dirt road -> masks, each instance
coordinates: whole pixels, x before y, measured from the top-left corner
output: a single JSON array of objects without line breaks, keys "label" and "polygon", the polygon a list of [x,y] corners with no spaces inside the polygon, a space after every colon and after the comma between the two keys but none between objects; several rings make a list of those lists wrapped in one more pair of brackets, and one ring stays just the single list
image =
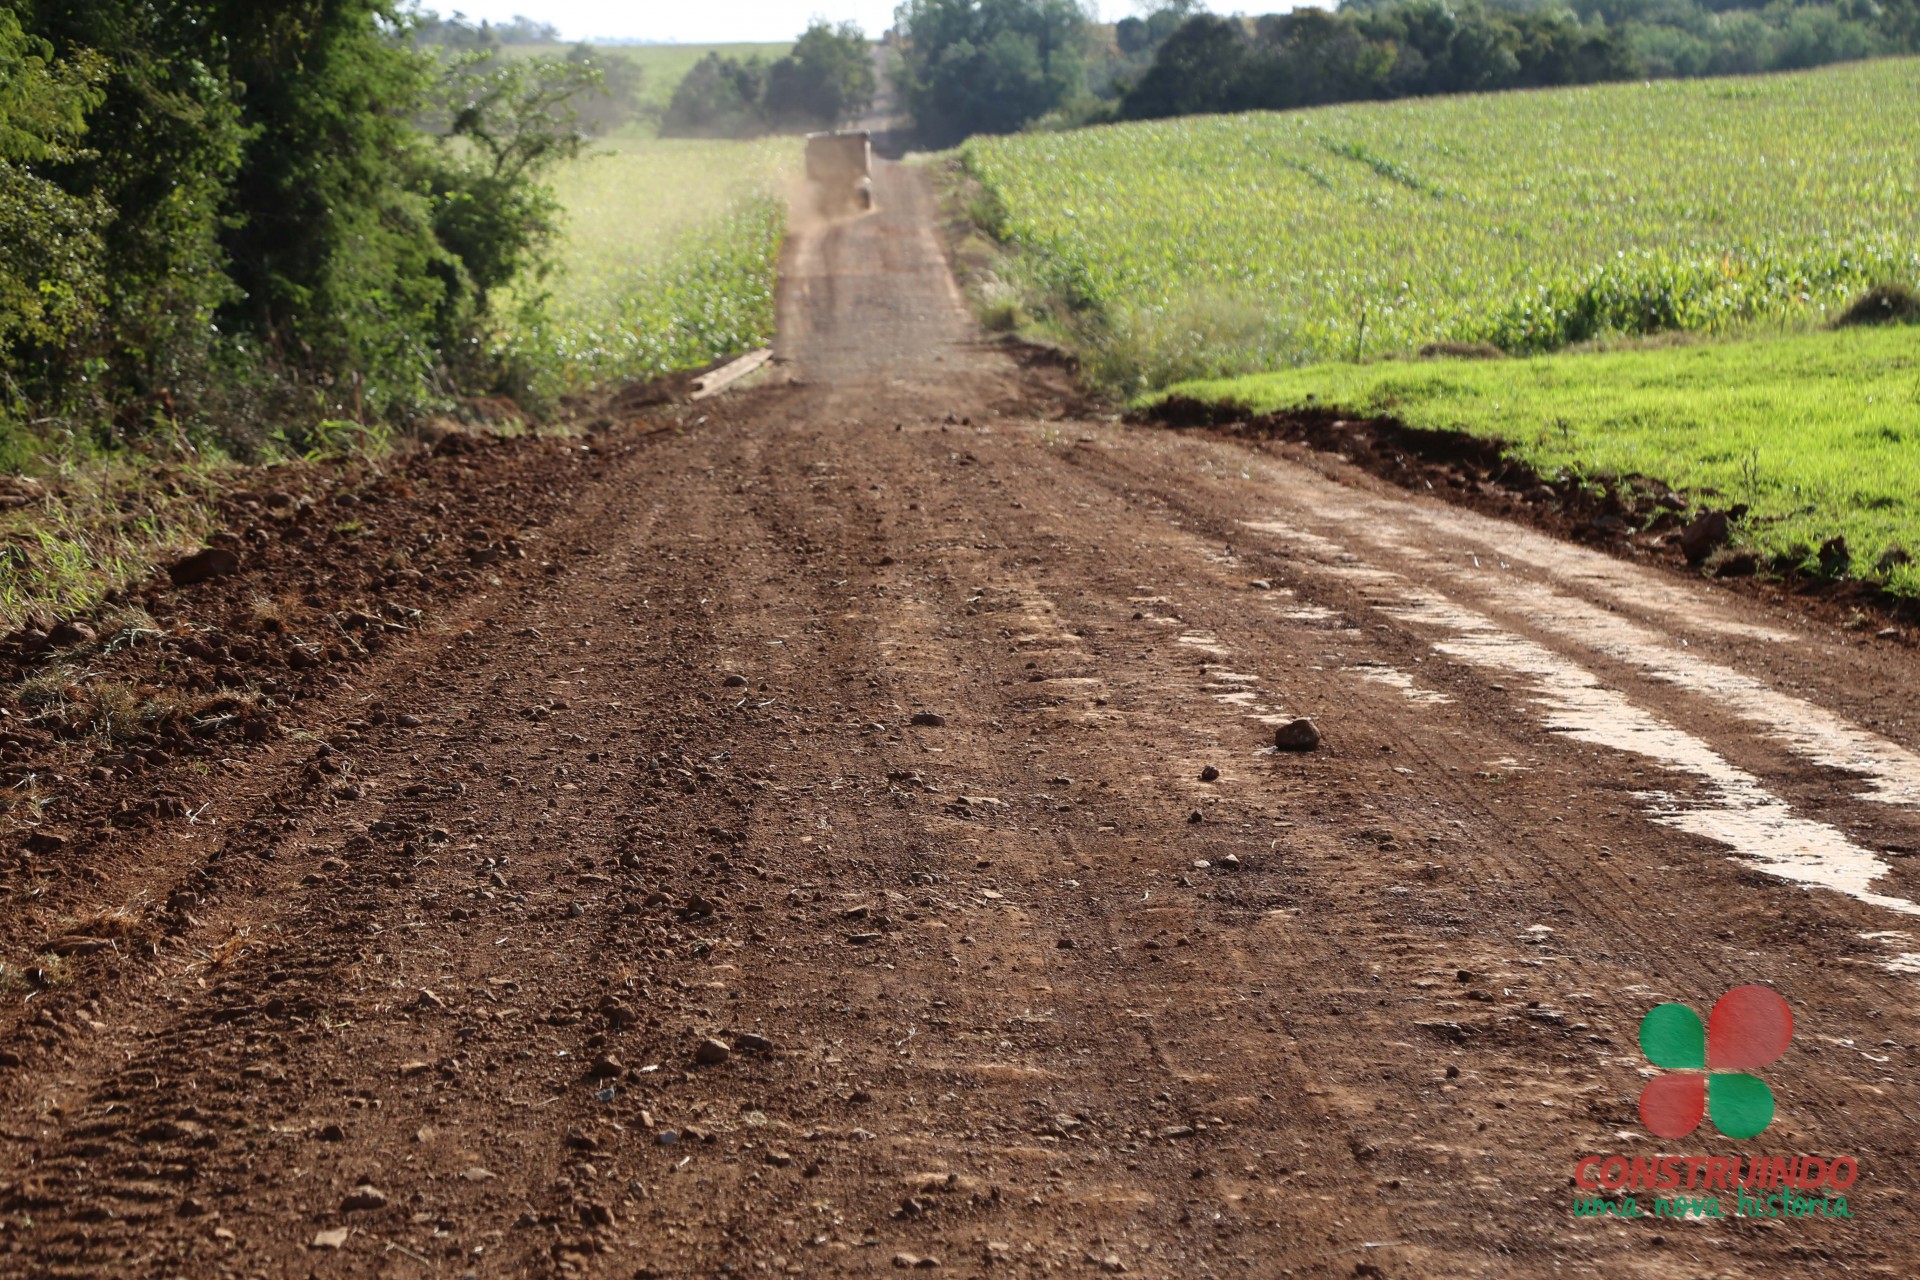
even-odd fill
[{"label": "dirt road", "polygon": [[[721,398],[612,458],[540,533],[553,570],[479,592],[303,708],[283,736],[201,780],[196,811],[148,830],[109,884],[67,888],[62,910],[181,900],[183,924],[147,954],[74,954],[58,983],[8,987],[0,1274],[26,1276],[634,1276],[1114,1273],[1154,1276],[1781,1276],[1792,1268],[1901,1277],[1920,1269],[1912,1180],[1920,874],[1920,711],[1910,653],[1384,487],[1331,459],[1077,417],[1072,389],[977,338],[944,266],[928,197],[911,171],[884,169],[880,212],[793,245],[781,326],[794,383]],[[1668,999],[1699,1009],[1751,981],[1778,988],[1797,1018],[1791,1047],[1766,1069],[1778,1116],[1760,1138],[1652,1139],[1639,1124],[1641,1016]],[[1590,1220],[1572,1213],[1586,1155],[1851,1157],[1850,1219]],[[1274,754],[1272,726],[1307,714],[1325,731],[1318,752]]]}]

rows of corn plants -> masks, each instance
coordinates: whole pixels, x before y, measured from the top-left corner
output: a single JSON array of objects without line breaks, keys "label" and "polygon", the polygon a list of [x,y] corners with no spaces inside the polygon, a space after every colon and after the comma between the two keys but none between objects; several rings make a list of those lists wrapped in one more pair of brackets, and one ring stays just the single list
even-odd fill
[{"label": "rows of corn plants", "polygon": [[1612,335],[1814,324],[1874,282],[1920,280],[1920,157],[1907,104],[1920,100],[1920,60],[1903,58],[1765,78],[1661,82],[1173,120],[1060,134],[971,139],[958,152],[977,222],[1014,252],[1009,267],[1036,313],[1079,342],[1097,375],[1134,392],[1177,380],[1408,351],[1433,342],[1490,343],[1512,353],[1535,353]]}]

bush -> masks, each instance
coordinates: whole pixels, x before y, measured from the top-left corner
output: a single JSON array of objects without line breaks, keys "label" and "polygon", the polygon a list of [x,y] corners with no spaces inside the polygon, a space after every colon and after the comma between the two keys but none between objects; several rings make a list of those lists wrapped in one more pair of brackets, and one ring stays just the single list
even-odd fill
[{"label": "bush", "polygon": [[1841,328],[1849,326],[1920,323],[1920,292],[1902,283],[1885,283],[1872,287],[1861,294],[1834,323]]},{"label": "bush", "polygon": [[689,71],[675,90],[662,119],[661,136],[673,137],[746,138],[756,136],[767,129],[762,104],[766,87],[766,66],[758,57],[741,60],[710,52]]}]

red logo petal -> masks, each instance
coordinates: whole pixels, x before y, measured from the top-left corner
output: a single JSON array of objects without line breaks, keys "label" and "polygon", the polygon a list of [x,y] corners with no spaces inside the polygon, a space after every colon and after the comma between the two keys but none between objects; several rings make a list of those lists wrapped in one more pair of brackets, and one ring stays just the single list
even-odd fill
[{"label": "red logo petal", "polygon": [[1792,1035],[1793,1017],[1785,1000],[1772,988],[1759,985],[1747,985],[1733,988],[1715,1004],[1709,1016],[1707,1042],[1707,1065],[1711,1071],[1754,1071],[1773,1063],[1786,1051]]},{"label": "red logo petal", "polygon": [[1640,1099],[1640,1112],[1643,1124],[1654,1136],[1670,1139],[1682,1138],[1693,1132],[1705,1114],[1707,1100],[1706,1077],[1700,1074],[1676,1072],[1655,1077],[1646,1084]]}]

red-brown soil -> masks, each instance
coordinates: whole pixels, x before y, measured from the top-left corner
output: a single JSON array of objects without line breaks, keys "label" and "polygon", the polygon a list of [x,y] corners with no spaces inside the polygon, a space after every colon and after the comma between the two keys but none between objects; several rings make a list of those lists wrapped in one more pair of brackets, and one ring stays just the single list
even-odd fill
[{"label": "red-brown soil", "polygon": [[[1901,1277],[1920,1268],[1913,1163],[1920,705],[1909,651],[1399,489],[1339,462],[1090,417],[1062,375],[1018,364],[968,325],[913,171],[883,168],[880,214],[805,234],[791,248],[781,316],[787,382],[614,422],[589,442],[505,441],[233,500],[234,575],[139,596],[160,634],[13,658],[29,678],[55,661],[207,701],[140,739],[65,736],[12,706],[5,918],[0,920],[0,1275],[36,1276],[1132,1274],[1150,1276],[1774,1276],[1812,1268]],[[1791,1048],[1765,1071],[1779,1114],[1761,1138],[1655,1140],[1640,1127],[1638,1020],[1665,999],[1699,1008],[1748,981],[1777,987],[1798,1019]],[[1572,1215],[1578,1159],[1613,1154],[1853,1156],[1852,1219],[1588,1220]],[[1273,725],[1304,714],[1325,732],[1317,752],[1272,753]]]}]

